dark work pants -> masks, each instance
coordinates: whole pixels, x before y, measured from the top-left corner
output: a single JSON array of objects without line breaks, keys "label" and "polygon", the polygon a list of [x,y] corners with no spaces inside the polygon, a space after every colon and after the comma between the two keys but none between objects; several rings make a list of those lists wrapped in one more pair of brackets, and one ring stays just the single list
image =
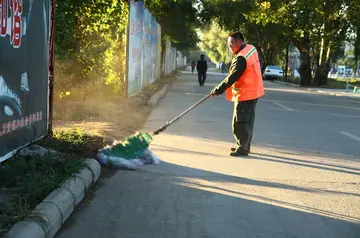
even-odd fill
[{"label": "dark work pants", "polygon": [[232,126],[233,134],[237,144],[237,149],[245,150],[250,151],[251,144],[253,133],[255,117],[255,110],[257,102],[257,99],[253,100],[245,101],[235,101],[234,104],[233,125]]},{"label": "dark work pants", "polygon": [[204,85],[206,78],[206,72],[198,72],[198,81],[200,86]]}]

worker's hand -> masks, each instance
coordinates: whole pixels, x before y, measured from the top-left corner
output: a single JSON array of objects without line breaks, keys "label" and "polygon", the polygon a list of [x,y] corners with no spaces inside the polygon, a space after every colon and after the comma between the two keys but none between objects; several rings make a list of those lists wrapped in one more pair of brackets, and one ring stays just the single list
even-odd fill
[{"label": "worker's hand", "polygon": [[214,88],[210,93],[211,96],[214,97],[212,96],[216,96],[220,95],[220,94],[217,88]]}]

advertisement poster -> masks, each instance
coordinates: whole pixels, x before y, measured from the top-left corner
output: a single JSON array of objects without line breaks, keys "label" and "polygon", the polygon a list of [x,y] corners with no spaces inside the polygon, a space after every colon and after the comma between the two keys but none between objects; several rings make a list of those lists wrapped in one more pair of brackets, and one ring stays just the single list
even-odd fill
[{"label": "advertisement poster", "polygon": [[150,47],[151,33],[151,15],[147,9],[144,9],[143,33],[142,52],[142,56],[143,61],[142,68],[143,73],[142,74],[143,78],[142,79],[142,83],[141,88],[143,88],[150,84],[151,76],[151,51]]},{"label": "advertisement poster", "polygon": [[152,17],[151,28],[151,42],[150,46],[151,52],[152,71],[151,80],[151,84],[155,81],[160,78],[160,67],[161,61],[160,63],[161,55],[161,30],[160,25],[156,22],[155,18]]},{"label": "advertisement poster", "polygon": [[128,43],[129,51],[128,74],[128,95],[132,96],[141,90],[142,80],[142,46],[143,24],[143,18],[144,6],[142,2],[136,2],[133,0],[131,0],[130,5],[130,18],[129,45]]},{"label": "advertisement poster", "polygon": [[47,134],[48,114],[48,84],[49,66],[50,6],[50,0],[0,0],[0,162],[8,158],[13,151]]},{"label": "advertisement poster", "polygon": [[129,51],[128,78],[128,94],[130,97],[141,91],[141,89],[152,83],[160,77],[161,37],[161,30],[160,26],[155,19],[145,7],[142,2],[135,2],[131,0],[130,5],[130,20]]}]

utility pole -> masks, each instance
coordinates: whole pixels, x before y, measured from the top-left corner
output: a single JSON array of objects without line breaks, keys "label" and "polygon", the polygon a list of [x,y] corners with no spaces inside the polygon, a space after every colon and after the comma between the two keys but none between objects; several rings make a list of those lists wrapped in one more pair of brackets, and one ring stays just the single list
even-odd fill
[{"label": "utility pole", "polygon": [[50,36],[49,59],[49,93],[48,120],[48,135],[52,135],[53,133],[53,118],[54,98],[54,71],[55,57],[54,53],[55,43],[55,26],[56,6],[56,0],[53,0],[50,2],[51,6]]}]

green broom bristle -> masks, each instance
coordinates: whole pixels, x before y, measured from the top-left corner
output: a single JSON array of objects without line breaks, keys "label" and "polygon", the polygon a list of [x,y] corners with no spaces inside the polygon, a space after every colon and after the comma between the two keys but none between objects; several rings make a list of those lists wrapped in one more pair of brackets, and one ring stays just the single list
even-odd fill
[{"label": "green broom bristle", "polygon": [[119,143],[103,149],[99,151],[106,155],[111,156],[119,157],[127,159],[134,159],[139,156],[147,149],[149,145],[152,140],[152,136],[148,133],[138,133],[136,134],[131,136],[126,138],[126,139]]}]

